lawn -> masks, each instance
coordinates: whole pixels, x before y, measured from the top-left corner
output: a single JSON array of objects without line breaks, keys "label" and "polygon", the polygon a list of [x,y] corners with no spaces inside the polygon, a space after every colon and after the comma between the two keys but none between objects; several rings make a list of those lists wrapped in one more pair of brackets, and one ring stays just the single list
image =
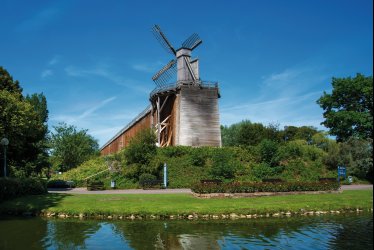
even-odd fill
[{"label": "lawn", "polygon": [[186,215],[195,213],[201,215],[208,214],[212,215],[217,214],[228,214],[232,213],[243,214],[261,214],[281,212],[320,211],[341,210],[372,209],[373,199],[373,190],[352,190],[341,193],[329,194],[319,194],[297,195],[247,198],[204,199],[196,198],[188,194],[120,194],[104,195],[98,194],[82,195],[53,194],[29,196],[23,197],[0,203],[0,213],[16,212],[20,213],[29,211],[36,212],[40,211],[62,213],[73,215],[77,215],[83,213],[90,215],[100,214],[109,215]]}]

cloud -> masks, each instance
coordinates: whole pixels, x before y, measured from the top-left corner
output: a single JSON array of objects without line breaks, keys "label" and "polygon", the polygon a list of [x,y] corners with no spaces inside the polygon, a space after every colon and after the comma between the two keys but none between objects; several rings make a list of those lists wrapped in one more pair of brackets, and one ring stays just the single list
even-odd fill
[{"label": "cloud", "polygon": [[124,78],[109,70],[107,65],[103,65],[101,66],[88,69],[83,69],[71,66],[65,67],[65,71],[68,76],[75,77],[82,77],[99,76],[105,78],[118,85],[126,87],[143,93],[149,93],[149,89],[141,86],[140,83],[135,80]]},{"label": "cloud", "polygon": [[115,96],[111,97],[100,102],[100,103],[85,111],[77,118],[81,119],[86,118],[88,116],[92,114],[97,110],[106,105],[106,104],[111,102],[117,98],[118,97]]},{"label": "cloud", "polygon": [[162,68],[163,65],[164,64],[159,61],[155,63],[136,63],[130,66],[133,68],[133,69],[141,72],[150,73],[154,74],[159,70]]},{"label": "cloud", "polygon": [[41,10],[35,13],[27,19],[26,19],[17,26],[16,30],[21,32],[36,31],[41,30],[45,27],[50,24],[54,21],[58,19],[61,13],[60,9],[55,6],[51,7],[49,7]]},{"label": "cloud", "polygon": [[47,78],[47,77],[55,75],[54,74],[54,72],[52,70],[48,69],[44,70],[41,74],[42,79],[43,78]]},{"label": "cloud", "polygon": [[52,66],[55,65],[60,62],[61,56],[57,55],[55,55],[48,63],[48,65]]},{"label": "cloud", "polygon": [[289,125],[300,126],[305,125],[314,126],[320,129],[324,128],[319,124],[323,121],[322,112],[316,101],[321,94],[321,91],[316,91],[316,86],[324,82],[327,78],[318,67],[295,67],[287,69],[280,72],[275,72],[262,78],[260,89],[260,94],[250,102],[238,103],[221,107],[221,118],[222,124],[228,125],[239,122],[242,120],[248,119],[254,122],[260,122],[266,124],[273,123],[277,123],[282,126]]}]

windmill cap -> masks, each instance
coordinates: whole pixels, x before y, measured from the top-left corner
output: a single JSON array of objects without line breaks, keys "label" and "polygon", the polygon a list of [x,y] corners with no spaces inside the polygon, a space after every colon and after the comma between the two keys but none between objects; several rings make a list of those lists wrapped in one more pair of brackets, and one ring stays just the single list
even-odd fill
[{"label": "windmill cap", "polygon": [[191,56],[191,51],[192,51],[191,49],[182,47],[183,48],[178,49],[176,52],[176,57],[185,56]]}]

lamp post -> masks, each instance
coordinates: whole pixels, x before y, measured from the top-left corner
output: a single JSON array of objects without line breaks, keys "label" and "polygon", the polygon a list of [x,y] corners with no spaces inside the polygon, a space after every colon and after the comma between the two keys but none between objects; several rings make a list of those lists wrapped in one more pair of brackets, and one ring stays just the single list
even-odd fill
[{"label": "lamp post", "polygon": [[0,144],[3,146],[4,150],[4,177],[6,177],[6,148],[9,143],[9,140],[8,139],[4,137],[4,138],[1,139]]}]

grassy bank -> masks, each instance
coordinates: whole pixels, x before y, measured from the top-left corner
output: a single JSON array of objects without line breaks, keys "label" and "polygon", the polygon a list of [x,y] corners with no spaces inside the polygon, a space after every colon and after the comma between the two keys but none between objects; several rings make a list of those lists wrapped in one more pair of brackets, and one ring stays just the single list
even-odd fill
[{"label": "grassy bank", "polygon": [[79,195],[53,194],[29,196],[23,197],[0,203],[0,213],[4,213],[21,214],[27,212],[49,214],[53,213],[72,216],[76,215],[95,216],[99,215],[108,216],[124,216],[139,215],[144,217],[155,216],[160,216],[181,215],[185,216],[192,215],[215,215],[230,214],[234,213],[240,215],[266,214],[268,213],[272,214],[281,212],[302,213],[309,211],[341,211],[361,209],[366,210],[372,209],[373,199],[373,190],[352,190],[337,194],[300,195],[228,199],[199,199],[187,194],[176,194],[142,195],[126,194],[104,195]]}]

